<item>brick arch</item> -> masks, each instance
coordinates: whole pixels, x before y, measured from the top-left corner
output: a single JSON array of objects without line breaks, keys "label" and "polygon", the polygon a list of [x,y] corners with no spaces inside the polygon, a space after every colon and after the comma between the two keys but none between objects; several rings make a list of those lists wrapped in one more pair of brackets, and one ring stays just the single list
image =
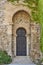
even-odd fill
[{"label": "brick arch", "polygon": [[[31,22],[31,18],[29,14],[27,14],[29,13],[23,10],[20,10],[18,11],[14,14],[12,18],[13,25],[14,27],[15,22],[15,18],[19,19],[18,18],[18,14],[19,16],[22,12],[22,15],[24,15],[26,21],[28,21],[30,27]],[[26,29],[27,33],[28,33],[27,25],[26,27],[22,25],[23,26],[19,26],[18,28],[18,25],[16,29],[21,27]],[[20,19],[20,16],[19,17]],[[26,17],[27,17],[27,18],[26,19]],[[24,20],[24,22],[25,22],[25,21]],[[17,23],[17,22],[16,21],[16,23]],[[26,22],[26,24],[27,24],[27,23]]]},{"label": "brick arch", "polygon": [[29,13],[25,10],[19,10],[15,12],[12,17],[12,22],[16,14],[20,13],[18,12],[23,12],[27,14],[29,17],[29,21],[31,21],[31,17]]},{"label": "brick arch", "polygon": [[[13,18],[18,12],[22,11],[26,12],[29,16],[29,17],[32,22],[31,17],[31,9],[28,8],[30,7],[26,7],[24,6],[20,5],[12,9],[11,20],[12,18],[11,22],[13,19]],[[12,22],[12,23],[13,23],[14,22]]]}]

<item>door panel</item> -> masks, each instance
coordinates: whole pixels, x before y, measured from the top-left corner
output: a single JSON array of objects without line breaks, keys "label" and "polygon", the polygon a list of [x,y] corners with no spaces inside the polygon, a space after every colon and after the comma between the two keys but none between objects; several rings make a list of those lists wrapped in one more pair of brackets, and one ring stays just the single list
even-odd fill
[{"label": "door panel", "polygon": [[[16,55],[19,56],[26,56],[26,42],[25,31],[21,29],[19,29],[18,32],[18,34],[16,38]],[[19,33],[20,33],[20,34],[19,35]]]}]

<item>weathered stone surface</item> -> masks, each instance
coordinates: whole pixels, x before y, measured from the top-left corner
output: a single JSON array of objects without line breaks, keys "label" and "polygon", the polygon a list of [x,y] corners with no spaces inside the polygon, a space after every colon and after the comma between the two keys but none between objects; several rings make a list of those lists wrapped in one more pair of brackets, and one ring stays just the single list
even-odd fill
[{"label": "weathered stone surface", "polygon": [[38,59],[40,56],[40,25],[35,23],[31,23],[31,54],[34,59]]},{"label": "weathered stone surface", "polygon": [[25,28],[27,33],[26,36],[27,40],[26,38],[27,42],[27,55],[29,55],[33,58],[31,59],[35,59],[39,58],[40,54],[40,43],[39,45],[40,41],[40,25],[35,23],[35,22],[30,21],[31,17],[31,11],[28,7],[24,6],[23,5],[19,3],[15,5],[12,4],[8,2],[6,2],[6,0],[1,1],[3,0],[1,0],[0,5],[0,49],[5,50],[6,50],[8,54],[12,56],[12,55],[16,56],[16,38],[17,34],[16,36],[16,30],[20,27],[21,27]]},{"label": "weathered stone surface", "polygon": [[0,0],[0,25],[3,24],[4,18],[4,4],[5,4],[7,0]]}]

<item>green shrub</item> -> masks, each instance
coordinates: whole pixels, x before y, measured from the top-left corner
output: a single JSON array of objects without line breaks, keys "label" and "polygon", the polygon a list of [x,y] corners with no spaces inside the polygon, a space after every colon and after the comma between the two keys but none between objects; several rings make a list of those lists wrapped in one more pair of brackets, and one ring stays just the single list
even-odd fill
[{"label": "green shrub", "polygon": [[38,16],[41,27],[41,33],[40,36],[41,34],[40,39],[40,47],[42,54],[43,52],[43,0],[39,0],[38,7],[39,12],[38,10]]},{"label": "green shrub", "polygon": [[0,64],[7,64],[11,63],[12,60],[10,56],[4,51],[0,51]]},{"label": "green shrub", "polygon": [[43,62],[43,58],[42,57],[41,62]]}]

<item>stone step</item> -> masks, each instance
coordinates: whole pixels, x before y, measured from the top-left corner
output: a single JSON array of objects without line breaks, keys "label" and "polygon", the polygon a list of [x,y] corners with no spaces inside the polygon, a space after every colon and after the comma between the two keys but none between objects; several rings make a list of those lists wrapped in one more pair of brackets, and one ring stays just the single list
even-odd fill
[{"label": "stone step", "polygon": [[16,56],[13,60],[11,64],[34,64],[29,56]]},{"label": "stone step", "polygon": [[6,64],[9,65],[37,65],[35,64]]}]

